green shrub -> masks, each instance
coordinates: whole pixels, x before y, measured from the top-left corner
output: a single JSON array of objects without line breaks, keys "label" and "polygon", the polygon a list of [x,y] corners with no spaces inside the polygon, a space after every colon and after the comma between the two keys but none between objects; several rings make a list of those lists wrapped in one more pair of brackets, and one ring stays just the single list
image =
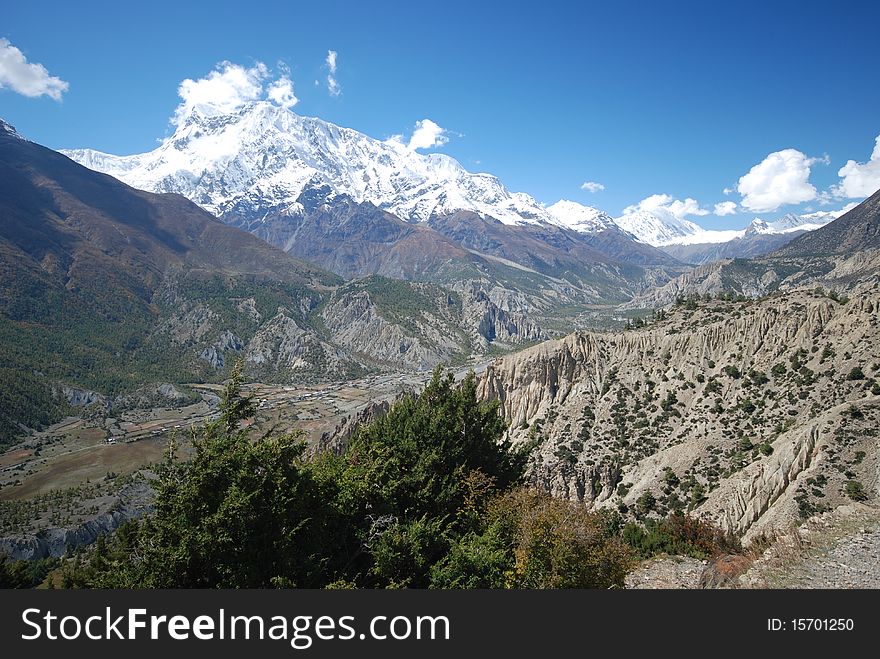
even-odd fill
[{"label": "green shrub", "polygon": [[662,554],[685,555],[700,559],[708,559],[719,555],[742,553],[742,547],[736,537],[705,521],[697,519],[681,513],[674,513],[662,520],[648,520],[643,526],[633,522],[627,524],[623,531],[623,539],[643,558],[649,558]]},{"label": "green shrub", "polygon": [[741,373],[739,369],[733,365],[727,365],[721,370],[729,377],[733,379],[738,379],[741,377]]},{"label": "green shrub", "polygon": [[852,368],[848,374],[847,373],[846,379],[852,381],[861,380],[865,379],[864,373],[860,367],[857,366]]},{"label": "green shrub", "polygon": [[851,499],[855,501],[864,501],[868,499],[868,495],[860,481],[856,480],[851,480],[847,482],[845,489],[845,494]]}]

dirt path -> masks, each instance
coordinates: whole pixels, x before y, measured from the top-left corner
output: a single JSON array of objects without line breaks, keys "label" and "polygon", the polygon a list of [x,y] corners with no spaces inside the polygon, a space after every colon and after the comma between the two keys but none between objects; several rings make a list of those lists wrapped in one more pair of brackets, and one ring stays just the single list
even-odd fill
[{"label": "dirt path", "polygon": [[880,509],[860,504],[852,504],[810,519],[799,528],[780,538],[774,546],[768,549],[740,579],[742,588],[828,588],[833,589],[880,588]]}]

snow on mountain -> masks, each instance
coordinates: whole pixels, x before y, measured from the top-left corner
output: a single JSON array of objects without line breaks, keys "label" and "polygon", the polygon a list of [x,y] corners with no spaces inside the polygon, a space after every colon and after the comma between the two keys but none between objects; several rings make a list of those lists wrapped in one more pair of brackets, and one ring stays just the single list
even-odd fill
[{"label": "snow on mountain", "polygon": [[773,222],[768,222],[760,218],[755,218],[749,226],[744,230],[743,235],[758,234],[782,234],[806,231],[812,231],[822,227],[841,216],[856,206],[858,204],[852,203],[841,209],[830,211],[820,211],[798,215],[790,213]]},{"label": "snow on mountain", "polygon": [[[787,233],[795,231],[811,231],[822,227],[846,213],[855,208],[858,204],[853,202],[840,209],[831,211],[818,211],[801,215],[787,214],[775,222],[767,223],[773,233]],[[759,221],[757,217],[755,221]]]},{"label": "snow on mountain", "polygon": [[466,209],[508,224],[552,223],[555,218],[527,193],[510,193],[494,175],[467,172],[454,158],[438,153],[420,154],[395,139],[382,141],[316,118],[301,116],[264,100],[246,104],[230,112],[207,111],[200,107],[192,108],[187,116],[178,118],[176,132],[152,152],[120,157],[88,149],[62,150],[64,154],[87,167],[115,176],[133,187],[156,192],[179,192],[216,215],[231,213],[259,218],[270,211],[291,207],[304,189],[326,185],[335,193],[348,195],[358,202],[368,201],[409,221],[426,222],[430,217]]},{"label": "snow on mountain", "polygon": [[766,227],[766,230],[758,231],[762,233],[784,233],[799,230],[805,225],[811,224],[800,216],[789,213],[774,222],[767,222],[759,218],[755,218],[751,224],[757,228],[761,228]]},{"label": "snow on mountain", "polygon": [[699,232],[677,239],[663,243],[663,246],[674,245],[716,244],[724,243],[744,236],[746,230],[709,230],[701,229]]},{"label": "snow on mountain", "polygon": [[19,134],[13,126],[2,119],[0,119],[0,129],[7,133],[13,137],[20,139],[24,139]]},{"label": "snow on mountain", "polygon": [[744,230],[710,231],[665,209],[637,210],[614,219],[601,210],[564,199],[546,208],[528,194],[510,192],[495,175],[467,172],[458,161],[444,154],[416,152],[398,139],[379,140],[313,117],[305,117],[267,101],[251,101],[231,110],[198,104],[175,116],[176,131],[152,152],[121,157],[89,149],[63,150],[64,154],[87,167],[112,175],[140,190],[180,193],[216,215],[235,215],[248,220],[259,220],[273,212],[296,212],[300,194],[306,190],[328,186],[332,195],[347,195],[359,202],[370,202],[410,222],[422,222],[463,209],[510,224],[552,224],[584,233],[600,232],[616,226],[650,246],[722,243],[752,233],[779,233],[817,229],[847,210],[786,216],[770,224],[758,218]]},{"label": "snow on mountain", "polygon": [[679,245],[719,244],[750,235],[763,234],[781,234],[815,230],[839,217],[852,208],[855,204],[851,204],[839,210],[833,211],[821,211],[802,215],[788,214],[773,222],[768,222],[760,218],[756,218],[743,230],[708,230],[688,220],[677,218],[670,213],[662,212],[637,211],[613,220],[622,228],[630,232],[643,242],[657,247]]},{"label": "snow on mountain", "polygon": [[638,210],[614,219],[617,225],[635,236],[642,242],[655,246],[677,243],[693,235],[704,232],[700,226],[688,220],[675,217],[671,212],[660,210],[654,211]]},{"label": "snow on mountain", "polygon": [[556,224],[582,233],[594,233],[610,229],[618,229],[613,218],[604,211],[572,201],[563,199],[548,207],[546,209],[553,217]]}]

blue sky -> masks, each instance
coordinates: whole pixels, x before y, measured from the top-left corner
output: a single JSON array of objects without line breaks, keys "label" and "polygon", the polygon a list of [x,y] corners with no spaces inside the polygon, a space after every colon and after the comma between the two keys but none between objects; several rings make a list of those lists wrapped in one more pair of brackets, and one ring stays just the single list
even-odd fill
[{"label": "blue sky", "polygon": [[[439,148],[471,170],[496,173],[510,189],[526,191],[547,204],[566,197],[616,214],[646,198],[711,228],[742,227],[757,215],[770,219],[784,212],[839,208],[863,195],[880,178],[880,159],[869,163],[880,128],[880,63],[876,35],[880,2],[528,2],[258,2],[178,2],[13,3],[4,9],[0,40],[69,85],[66,90],[31,98],[14,91],[14,82],[0,78],[0,115],[29,138],[54,148],[86,146],[121,155],[149,150],[167,133],[182,79],[204,77],[222,60],[250,67],[261,61],[278,74],[280,61],[290,69],[299,114],[318,116],[380,138],[411,133],[417,121],[428,118],[447,131],[448,142]],[[338,96],[327,93],[327,50],[337,51]],[[720,202],[735,202],[737,213],[719,218],[712,212]],[[737,190],[740,178],[775,152],[781,152],[748,177],[745,192]],[[588,180],[605,188],[592,193],[580,188]],[[852,159],[849,178],[837,174]]]}]

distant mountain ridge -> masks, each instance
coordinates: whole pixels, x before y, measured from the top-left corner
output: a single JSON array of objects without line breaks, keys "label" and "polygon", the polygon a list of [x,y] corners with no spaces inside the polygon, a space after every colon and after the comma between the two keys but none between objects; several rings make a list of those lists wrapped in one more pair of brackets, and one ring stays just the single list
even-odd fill
[{"label": "distant mountain ridge", "polygon": [[838,211],[822,211],[799,215],[790,213],[775,221],[769,222],[757,217],[744,229],[736,230],[708,230],[688,220],[676,217],[665,211],[656,212],[641,210],[624,215],[613,220],[619,225],[647,244],[663,248],[671,246],[707,244],[718,244],[757,234],[778,235],[799,231],[810,231],[820,228],[852,208],[856,204],[851,204]]},{"label": "distant mountain ridge", "polygon": [[[61,151],[87,167],[109,174],[137,188],[154,192],[179,192],[226,222],[261,234],[301,233],[296,226],[290,232],[281,231],[279,217],[310,221],[311,212],[301,201],[320,194],[327,206],[352,203],[372,205],[410,223],[431,224],[455,214],[468,213],[485,222],[501,222],[514,234],[517,227],[554,227],[557,232],[572,231],[606,257],[618,262],[670,266],[673,262],[638,245],[663,248],[672,257],[697,264],[725,256],[750,256],[765,253],[781,245],[789,232],[812,230],[833,219],[832,214],[820,212],[802,216],[790,215],[770,224],[757,219],[746,230],[708,230],[663,208],[631,211],[616,219],[596,208],[565,199],[546,207],[524,192],[511,192],[492,174],[468,172],[458,161],[444,154],[415,152],[398,138],[379,140],[315,117],[305,117],[267,101],[254,101],[231,110],[200,106],[189,107],[187,115],[175,117],[175,132],[152,152],[122,157],[84,148]],[[301,245],[295,253],[308,260],[310,245]],[[258,223],[272,220],[273,230],[259,232]],[[288,236],[272,243],[278,246],[290,245]],[[376,254],[375,244],[365,251]],[[410,234],[408,245],[417,245]],[[431,247],[415,250],[424,254]]]},{"label": "distant mountain ridge", "polygon": [[625,306],[635,308],[649,308],[671,304],[678,298],[730,292],[755,297],[806,286],[826,287],[838,291],[853,290],[863,285],[874,286],[880,284],[880,189],[869,198],[825,225],[812,231],[797,234],[792,239],[768,254],[749,259],[735,258],[704,264],[636,297]]}]

